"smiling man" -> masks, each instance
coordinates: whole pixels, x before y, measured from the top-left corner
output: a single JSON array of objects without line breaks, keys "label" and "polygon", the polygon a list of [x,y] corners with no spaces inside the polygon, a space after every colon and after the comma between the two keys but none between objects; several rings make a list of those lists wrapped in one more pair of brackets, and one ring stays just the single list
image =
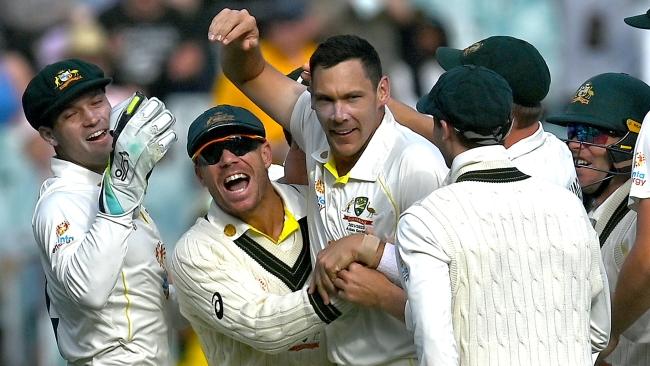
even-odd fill
[{"label": "smiling man", "polygon": [[[650,86],[641,81],[626,74],[616,73],[606,73],[592,77],[580,86],[563,113],[549,117],[547,121],[568,125],[568,145],[573,154],[577,173],[584,195],[585,204],[600,240],[602,256],[608,278],[610,291],[616,300],[617,283],[628,286],[636,283],[623,280],[623,265],[632,253],[636,249],[637,229],[637,213],[628,208],[628,196],[633,186],[645,183],[646,177],[635,172],[630,176],[634,159],[637,165],[645,166],[643,152],[633,159],[633,154],[644,117],[650,108]],[[647,360],[650,355],[650,315],[641,312],[623,328],[614,314],[628,313],[629,307],[617,308],[613,301],[612,336],[608,347],[598,358],[614,365],[640,366],[648,364]]]},{"label": "smiling man", "polygon": [[[221,62],[225,75],[263,110],[288,130],[305,154],[309,184],[307,200],[312,262],[316,264],[316,256],[332,241],[358,234],[358,247],[381,246],[381,242],[394,243],[398,216],[411,205],[441,185],[448,170],[439,151],[424,139],[407,128],[397,124],[386,104],[390,97],[389,80],[383,73],[377,52],[368,42],[356,36],[344,35],[331,37],[319,45],[310,60],[311,80],[310,91],[303,85],[285,76],[266,62],[259,49],[259,32],[254,18],[245,10],[224,9],[213,18],[208,35],[211,40],[222,44]],[[409,365],[416,358],[413,337],[402,322],[406,300],[405,293],[375,271],[361,266],[351,266],[348,271],[339,270],[329,274],[331,280],[336,280],[337,271],[347,277],[341,284],[372,289],[383,287],[392,300],[364,304],[369,306],[342,317],[325,328],[330,361],[340,364],[357,365]],[[397,268],[393,246],[388,243],[379,267],[396,274]],[[343,288],[339,295],[346,296],[350,288]],[[363,235],[371,230],[375,235]],[[321,292],[323,299],[328,294]]]},{"label": "smiling man", "polygon": [[[68,59],[46,66],[30,82],[22,98],[24,112],[30,125],[54,148],[56,155],[51,159],[52,176],[42,184],[32,223],[46,279],[47,306],[61,355],[72,365],[107,364],[166,365],[170,363],[166,310],[169,306],[164,244],[152,219],[141,205],[149,174],[177,137],[170,126],[176,121],[157,98],[148,100],[139,94],[112,110],[103,90],[111,81],[98,66],[76,59]],[[114,134],[109,132],[109,120],[118,120]]]},{"label": "smiling man", "polygon": [[203,186],[207,188],[214,200],[206,216],[198,219],[193,227],[179,240],[171,263],[181,311],[190,322],[200,338],[204,352],[210,365],[315,365],[328,364],[325,348],[321,341],[323,328],[352,306],[341,301],[326,306],[318,294],[308,294],[306,285],[312,271],[305,205],[302,186],[279,184],[270,180],[267,171],[273,159],[262,122],[246,109],[225,104],[210,108],[194,120],[189,129],[187,151],[193,161],[196,175]]}]

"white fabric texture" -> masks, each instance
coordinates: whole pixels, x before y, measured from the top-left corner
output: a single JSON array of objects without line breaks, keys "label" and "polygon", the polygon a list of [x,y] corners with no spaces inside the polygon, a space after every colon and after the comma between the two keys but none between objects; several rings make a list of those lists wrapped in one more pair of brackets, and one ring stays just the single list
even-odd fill
[{"label": "white fabric texture", "polygon": [[[636,238],[637,215],[633,210],[621,211],[627,202],[632,182],[628,181],[611,194],[595,211],[591,213],[591,217],[595,222],[595,228],[601,239],[605,239],[601,251],[609,283],[610,293],[614,292],[622,265],[633,246]],[[612,365],[640,366],[650,364],[650,311],[646,313],[638,319],[621,335],[619,345],[607,359]],[[605,231],[606,238],[602,237]]]},{"label": "white fabric texture", "polygon": [[[448,186],[439,189],[406,211],[401,217],[398,232],[398,246],[408,298],[409,314],[422,364],[475,366],[499,365],[592,365],[591,352],[604,348],[609,336],[610,306],[605,274],[600,257],[598,238],[579,199],[567,190],[535,178],[528,177],[515,169],[502,145],[472,149],[457,156],[452,163]],[[453,340],[450,335],[449,322],[453,323]],[[451,346],[454,342],[457,348],[457,358]],[[473,179],[463,178],[473,174]]]},{"label": "white fabric texture", "polygon": [[566,188],[575,193],[578,197],[582,197],[580,185],[577,176],[572,155],[566,144],[551,133],[544,131],[542,124],[538,123],[538,129],[534,134],[519,141],[507,149],[508,155],[518,169],[523,172],[531,176],[551,182]]},{"label": "white fabric texture", "polygon": [[[328,241],[371,229],[373,233],[385,242],[394,242],[398,217],[407,208],[441,185],[448,170],[440,153],[431,143],[407,128],[396,123],[391,112],[386,107],[384,117],[359,159],[347,176],[348,180],[338,179],[325,167],[330,158],[330,150],[324,133],[310,102],[310,95],[307,90],[298,100],[294,108],[291,120],[291,133],[298,145],[305,151],[309,184],[307,200],[313,264],[317,254]],[[401,321],[377,309],[361,309],[356,313],[345,314],[326,328],[329,356],[330,360],[338,364],[359,365],[373,365],[399,363],[415,357],[415,350],[412,335]]]},{"label": "white fabric texture", "polygon": [[[205,354],[210,365],[321,365],[328,364],[323,329],[326,324],[319,313],[328,312],[327,323],[335,319],[332,310],[306,293],[311,271],[309,247],[304,248],[304,259],[299,256],[303,249],[302,233],[299,228],[278,244],[255,232],[244,222],[224,212],[213,201],[206,218],[199,218],[194,226],[181,238],[176,246],[171,266],[182,314],[189,320],[199,337]],[[273,183],[276,190],[282,197],[286,209],[298,220],[305,217],[304,196],[291,186]],[[305,276],[306,281],[303,287],[294,291],[283,280],[281,275],[290,276],[286,272],[273,273],[263,266],[264,262],[268,264],[282,262],[285,266],[296,268],[295,276]],[[268,255],[265,261],[246,252],[234,242],[245,234],[264,249]],[[334,298],[334,303],[338,310],[350,310],[352,306]],[[306,262],[301,272],[298,266],[301,260]]]},{"label": "white fabric texture", "polygon": [[102,176],[70,162],[52,158],[53,177],[43,182],[33,218],[34,235],[41,251],[41,260],[47,280],[47,294],[50,300],[49,315],[58,325],[55,332],[62,355],[71,364],[107,365],[112,364],[169,365],[168,326],[165,313],[169,301],[166,296],[167,276],[165,268],[165,249],[154,223],[143,208],[135,211],[134,216],[111,217],[98,212],[99,185]]},{"label": "white fabric texture", "polygon": [[650,111],[645,117],[636,142],[634,154],[632,172],[631,174],[632,182],[630,190],[629,208],[636,210],[640,199],[644,199],[650,197],[650,184],[646,186],[649,175],[647,159],[650,153]]}]

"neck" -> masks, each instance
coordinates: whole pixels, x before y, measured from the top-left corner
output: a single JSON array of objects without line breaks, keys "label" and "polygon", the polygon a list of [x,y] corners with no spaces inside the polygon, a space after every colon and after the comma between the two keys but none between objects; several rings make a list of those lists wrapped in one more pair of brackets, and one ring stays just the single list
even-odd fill
[{"label": "neck", "polygon": [[505,137],[504,142],[504,147],[508,148],[525,138],[529,137],[537,131],[539,127],[539,123],[535,122],[527,126],[520,126],[516,119],[513,122],[512,128],[509,134]]},{"label": "neck", "polygon": [[249,225],[262,233],[277,241],[282,231],[284,223],[284,207],[283,202],[280,196],[275,190],[271,184],[269,184],[269,188],[260,202],[252,212],[246,215],[242,215],[241,219]]},{"label": "neck", "polygon": [[629,175],[615,175],[611,180],[602,193],[595,198],[593,204],[593,210],[599,206],[610,196],[621,186],[629,179]]}]

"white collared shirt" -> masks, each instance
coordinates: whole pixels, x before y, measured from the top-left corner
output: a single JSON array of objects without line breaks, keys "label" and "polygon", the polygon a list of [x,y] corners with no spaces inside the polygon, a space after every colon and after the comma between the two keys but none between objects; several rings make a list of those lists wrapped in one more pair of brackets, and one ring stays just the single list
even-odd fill
[{"label": "white collared shirt", "polygon": [[514,164],[519,170],[531,176],[551,182],[566,188],[575,193],[578,197],[582,197],[581,191],[574,164],[572,155],[566,144],[551,133],[544,131],[542,124],[539,121],[538,128],[535,133],[517,142],[507,149],[507,153]]},{"label": "white collared shirt", "polygon": [[101,175],[70,162],[54,158],[51,163],[54,176],[43,183],[32,221],[36,241],[39,245],[41,261],[47,281],[48,311],[54,325],[60,353],[71,364],[118,364],[169,365],[168,326],[165,313],[169,303],[167,290],[166,251],[153,221],[142,206],[134,219],[129,215],[113,217],[98,212]]},{"label": "white collared shirt", "polygon": [[648,164],[647,159],[650,154],[650,124],[650,111],[645,117],[635,145],[633,160],[632,175],[631,173],[632,182],[630,190],[630,196],[629,207],[636,211],[640,199],[650,198],[650,184],[646,185],[649,177]]},{"label": "white collared shirt", "polygon": [[[313,260],[326,243],[352,234],[370,230],[385,241],[394,242],[397,223],[400,214],[410,206],[440,186],[448,170],[438,149],[425,139],[395,122],[392,114],[386,107],[384,117],[359,159],[347,175],[337,179],[326,167],[331,157],[327,140],[315,113],[312,109],[309,92],[305,92],[296,103],[291,120],[291,134],[305,153],[310,185],[307,200]],[[330,360],[340,364],[370,365],[390,362],[401,358],[414,357],[413,338],[402,323],[386,313],[373,309],[362,309],[357,313],[343,316],[326,328]]]}]

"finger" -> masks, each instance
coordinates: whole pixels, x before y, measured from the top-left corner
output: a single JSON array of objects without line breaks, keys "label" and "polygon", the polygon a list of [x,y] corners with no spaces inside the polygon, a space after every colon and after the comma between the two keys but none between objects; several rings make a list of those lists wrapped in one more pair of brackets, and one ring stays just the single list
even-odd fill
[{"label": "finger", "polygon": [[308,289],[308,292],[309,294],[313,294],[316,288],[315,281],[314,277],[312,275]]},{"label": "finger", "polygon": [[113,135],[115,140],[118,137],[127,124],[137,112],[143,103],[146,103],[147,99],[141,92],[135,92],[126,102],[123,109],[119,110],[119,112],[116,111],[116,119],[114,131]]},{"label": "finger", "polygon": [[174,142],[177,141],[177,135],[174,130],[170,129],[166,131],[158,138],[157,143],[158,147],[162,153],[164,155],[169,149]]},{"label": "finger", "polygon": [[235,40],[242,37],[242,49],[247,50],[257,46],[259,35],[257,28],[255,17],[248,16],[243,19],[243,21],[235,25],[235,26],[229,33],[225,34],[222,41],[224,45],[226,45]]},{"label": "finger", "polygon": [[169,110],[165,109],[148,124],[149,130],[150,128],[150,133],[154,136],[164,132],[170,128],[175,122],[175,118]]},{"label": "finger", "polygon": [[208,39],[213,42],[219,42],[223,39],[223,35],[229,33],[234,26],[235,22],[237,18],[237,11],[227,8],[225,8],[217,14],[212,20],[210,25],[208,29]]},{"label": "finger", "polygon": [[330,303],[329,297],[328,293],[322,285],[322,284],[317,283],[317,290],[322,299],[325,305],[329,305]]}]

